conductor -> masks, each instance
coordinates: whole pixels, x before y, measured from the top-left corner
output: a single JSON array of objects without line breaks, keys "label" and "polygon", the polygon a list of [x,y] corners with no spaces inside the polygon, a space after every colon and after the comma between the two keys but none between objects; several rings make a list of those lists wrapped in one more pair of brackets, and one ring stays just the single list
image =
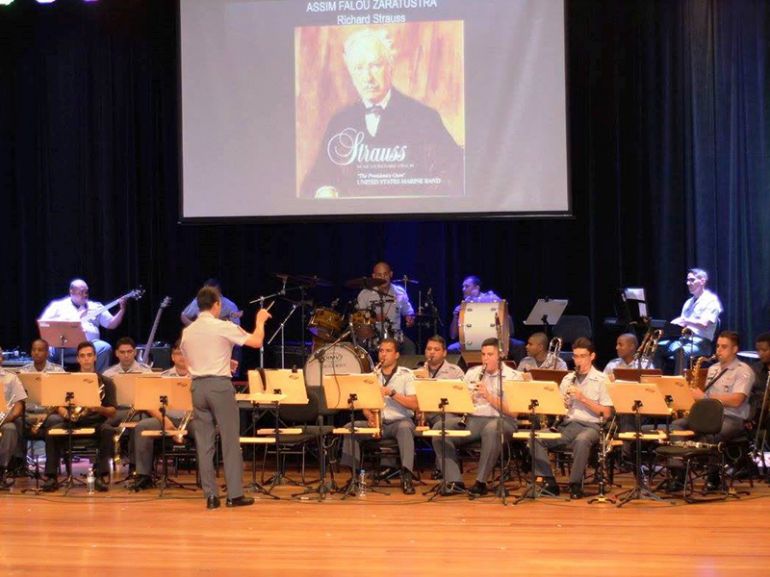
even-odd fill
[{"label": "conductor", "polygon": [[233,507],[252,505],[255,499],[243,495],[242,477],[243,471],[243,462],[239,440],[239,413],[231,378],[231,355],[233,346],[262,347],[264,337],[264,324],[271,315],[264,309],[260,309],[256,316],[256,326],[253,333],[248,333],[236,324],[218,319],[222,304],[221,295],[216,288],[204,286],[197,294],[198,316],[182,333],[181,348],[186,360],[192,380],[193,417],[196,423],[196,445],[200,478],[208,509],[217,509],[220,504],[213,460],[215,449],[215,435],[217,425],[220,433],[227,491],[226,506]]}]

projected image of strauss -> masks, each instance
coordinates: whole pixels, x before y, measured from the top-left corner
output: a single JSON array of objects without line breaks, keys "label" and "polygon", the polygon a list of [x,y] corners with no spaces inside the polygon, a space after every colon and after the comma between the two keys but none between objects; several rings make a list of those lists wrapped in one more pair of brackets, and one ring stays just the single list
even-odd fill
[{"label": "projected image of strauss", "polygon": [[342,110],[331,119],[324,136],[313,167],[304,182],[301,194],[306,197],[327,198],[374,196],[422,196],[427,195],[458,196],[463,194],[463,152],[446,129],[438,112],[397,90],[392,84],[394,52],[390,38],[384,30],[365,29],[352,34],[345,42],[344,60],[360,100]]}]

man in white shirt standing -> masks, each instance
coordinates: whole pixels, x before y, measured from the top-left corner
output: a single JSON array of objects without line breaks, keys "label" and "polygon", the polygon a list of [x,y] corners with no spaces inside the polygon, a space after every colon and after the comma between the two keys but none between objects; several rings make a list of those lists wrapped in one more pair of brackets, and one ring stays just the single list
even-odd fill
[{"label": "man in white shirt standing", "polygon": [[254,504],[254,499],[243,495],[242,477],[243,473],[243,462],[239,440],[239,414],[231,379],[231,358],[233,346],[261,347],[264,339],[264,325],[271,315],[264,309],[260,309],[256,316],[256,325],[253,333],[249,333],[233,323],[218,319],[222,305],[220,292],[209,286],[199,290],[196,301],[201,314],[183,332],[181,346],[192,380],[192,396],[196,429],[196,448],[201,484],[207,500],[207,508],[214,509],[221,506],[213,461],[215,450],[216,427],[219,427],[227,488],[227,507],[236,507]]}]

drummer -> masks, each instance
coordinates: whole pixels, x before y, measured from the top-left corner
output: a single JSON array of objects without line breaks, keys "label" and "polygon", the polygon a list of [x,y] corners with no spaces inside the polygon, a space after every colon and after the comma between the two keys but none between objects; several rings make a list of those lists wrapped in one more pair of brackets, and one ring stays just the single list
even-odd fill
[{"label": "drummer", "polygon": [[[373,266],[372,278],[384,281],[381,285],[370,289],[366,287],[359,292],[356,303],[359,310],[373,310],[376,320],[380,338],[392,337],[400,343],[401,354],[412,355],[417,354],[414,342],[402,330],[401,319],[403,315],[407,327],[414,327],[415,313],[405,288],[392,284],[393,272],[391,267],[387,262],[381,261]],[[382,301],[383,307],[379,306]]]},{"label": "drummer", "polygon": [[[492,303],[504,300],[492,290],[485,292],[481,290],[482,281],[477,275],[470,275],[464,279],[461,287],[462,295],[462,302],[455,307],[452,320],[449,326],[449,336],[451,340],[456,341],[459,337],[459,319],[461,310],[464,303]],[[448,348],[449,353],[461,353],[461,344],[458,342],[453,342]],[[513,337],[513,322],[509,313],[507,320],[509,335]],[[522,344],[514,339],[511,339],[511,346]]]}]

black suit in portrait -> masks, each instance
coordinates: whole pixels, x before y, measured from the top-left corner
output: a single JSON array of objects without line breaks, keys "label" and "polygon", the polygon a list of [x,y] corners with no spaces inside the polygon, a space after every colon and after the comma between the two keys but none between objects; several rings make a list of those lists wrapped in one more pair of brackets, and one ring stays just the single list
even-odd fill
[{"label": "black suit in portrait", "polygon": [[[360,101],[343,109],[332,118],[321,142],[314,165],[301,187],[301,197],[312,198],[320,187],[331,186],[337,189],[340,197],[358,197],[415,195],[463,196],[464,192],[464,154],[445,127],[437,111],[393,89],[387,107],[382,111],[376,136],[371,136],[366,126],[366,107]],[[362,173],[377,179],[434,179],[434,181],[414,184],[380,182],[370,185],[358,182]]]}]

